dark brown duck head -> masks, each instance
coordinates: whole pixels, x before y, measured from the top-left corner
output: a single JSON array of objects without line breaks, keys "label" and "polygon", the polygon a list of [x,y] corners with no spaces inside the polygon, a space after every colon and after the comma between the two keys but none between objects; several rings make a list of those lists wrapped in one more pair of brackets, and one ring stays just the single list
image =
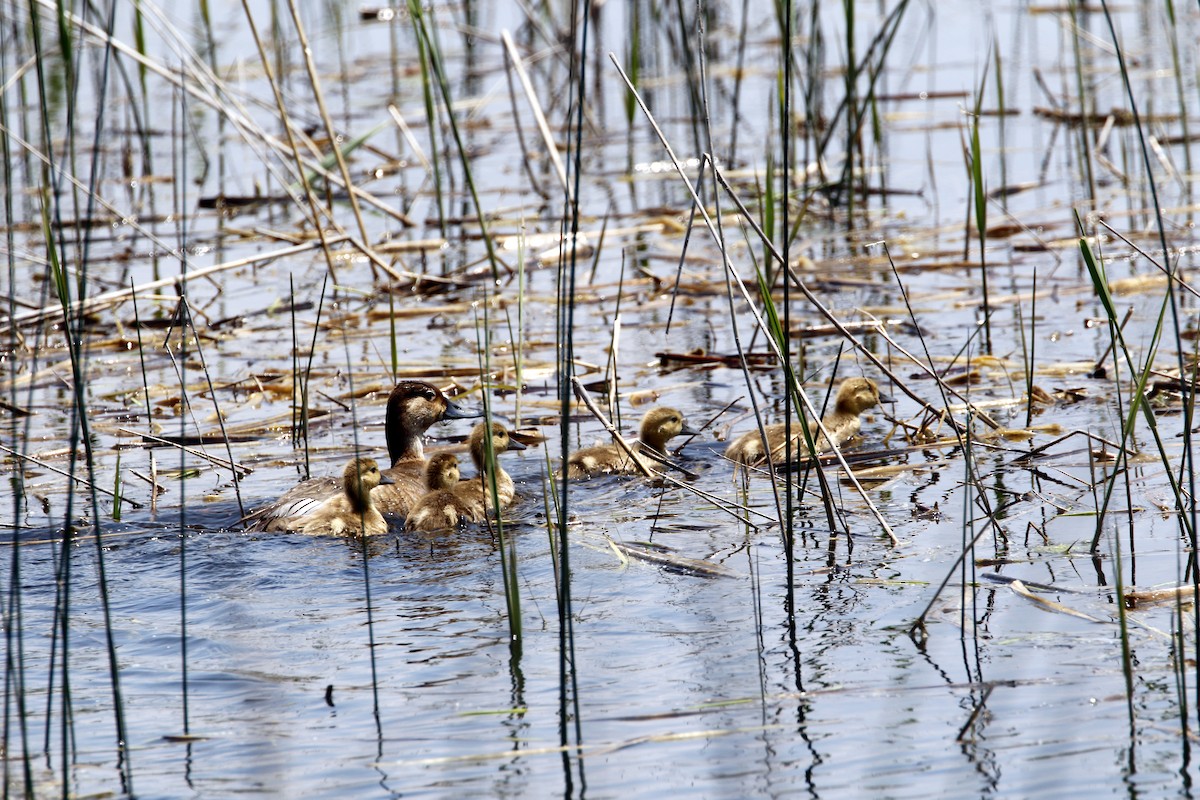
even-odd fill
[{"label": "dark brown duck head", "polygon": [[385,423],[385,433],[391,465],[396,466],[401,460],[423,460],[422,438],[429,427],[442,420],[477,417],[481,414],[465,409],[448,398],[436,387],[426,382],[405,380],[398,383],[389,395]]}]

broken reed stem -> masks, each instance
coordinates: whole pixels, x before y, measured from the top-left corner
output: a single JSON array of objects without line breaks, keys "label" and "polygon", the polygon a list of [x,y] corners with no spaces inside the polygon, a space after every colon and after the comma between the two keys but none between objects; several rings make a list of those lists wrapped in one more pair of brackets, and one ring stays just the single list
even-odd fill
[{"label": "broken reed stem", "polygon": [[[87,314],[122,301],[138,293],[149,292],[163,287],[189,282],[224,271],[303,253],[322,246],[319,241],[293,246],[267,253],[261,253],[218,264],[198,268],[181,275],[155,280],[136,286],[114,290],[71,302],[69,311],[73,315]],[[16,327],[43,321],[51,316],[62,313],[62,304],[47,306],[9,318],[7,325],[0,326],[0,335]],[[330,243],[347,240],[346,236],[331,237]]]},{"label": "broken reed stem", "polygon": [[[288,0],[288,6],[299,41],[314,98],[332,151],[336,159],[345,187],[349,188],[355,185],[342,150],[339,139],[326,105],[319,77],[305,30],[295,0]],[[348,196],[353,213],[358,226],[362,242],[362,251],[374,265],[383,265],[383,260],[369,246],[370,236],[361,212],[358,199],[353,191],[348,191]],[[291,128],[290,122],[285,118],[284,123],[290,134]]]},{"label": "broken reed stem", "polygon": [[[328,235],[321,218],[326,217],[333,226],[338,225],[331,212],[318,203],[309,180],[308,173],[304,168],[300,151],[282,93],[275,78],[266,49],[259,34],[247,0],[242,0],[242,5],[252,38],[256,43],[265,77],[272,91],[282,126],[286,135],[288,145],[310,214],[310,224],[315,227],[328,270],[336,282],[337,278],[334,259],[329,247]],[[339,162],[343,162],[336,137],[330,131],[329,138],[333,150],[338,154]],[[311,54],[306,44],[304,50],[311,65]],[[358,216],[364,241],[366,237],[365,228],[361,227],[361,215]],[[297,18],[296,24],[303,42],[302,29]],[[294,3],[290,3],[295,18]],[[354,208],[357,215],[358,207],[354,201]],[[320,98],[319,92],[314,85],[314,90]],[[320,102],[323,111],[325,106]]]},{"label": "broken reed stem", "polygon": [[[714,165],[714,173],[718,181],[734,201],[743,217],[760,238],[770,253],[786,270],[793,283],[820,314],[834,327],[838,334],[869,360],[907,395],[926,409],[938,413],[937,408],[918,395],[903,381],[876,355],[859,340],[807,286],[789,265],[784,264],[782,256],[767,237],[728,183],[720,169]],[[945,390],[962,401],[986,424],[995,430],[1002,426],[981,410],[973,407],[967,399],[947,385]],[[887,336],[884,328],[880,326],[877,333],[886,337],[892,346],[941,383],[941,379],[930,369]]]},{"label": "broken reed stem", "polygon": [[547,153],[563,188],[567,202],[572,202],[573,197],[564,166],[548,124],[521,57],[517,51],[508,29],[503,29],[500,34],[505,50],[522,86],[546,148]]},{"label": "broken reed stem", "polygon": [[[250,147],[256,149],[263,143],[286,157],[290,156],[287,145],[257,125],[251,113],[240,105],[237,98],[240,93],[228,90],[222,76],[211,73],[204,61],[184,65],[195,71],[181,72],[177,69],[164,66],[110,35],[107,31],[71,13],[65,13],[65,21],[103,46],[109,47],[157,76],[173,87],[184,92],[229,120],[239,132]],[[414,227],[413,221],[375,196],[352,183],[344,185],[342,176],[329,171],[316,161],[306,157],[303,165],[333,185],[340,186],[349,193],[405,226]],[[370,249],[356,239],[350,239],[366,256],[371,257]],[[38,5],[54,11],[55,5],[49,0],[33,0]],[[271,159],[264,156],[261,163],[270,165]],[[383,268],[383,263],[372,261]]]},{"label": "broken reed stem", "polygon": [[[215,413],[228,456],[228,464],[234,464],[232,449],[225,423],[225,416],[222,412],[201,343],[201,337],[195,327],[194,320],[191,313],[191,308],[185,293],[181,293],[179,305],[180,329],[182,335],[186,336],[189,329],[191,330],[195,341],[196,350],[214,408]],[[241,518],[247,513],[242,500],[240,489],[240,478],[238,470],[232,470],[233,486]],[[186,320],[182,319],[186,312]]]},{"label": "broken reed stem", "polygon": [[139,437],[164,446],[173,447],[185,453],[209,462],[217,467],[239,473],[242,476],[248,475],[254,472],[253,468],[219,458],[182,444],[147,433],[142,433],[118,426],[117,431],[135,437]]},{"label": "broken reed stem", "polygon": [[[29,455],[0,444],[0,451],[49,471],[68,478],[76,484],[85,488],[96,491],[128,504],[135,509],[141,509],[143,505],[125,496],[117,497],[116,493],[94,485],[86,479],[63,470]],[[122,431],[136,435],[132,431]]]}]

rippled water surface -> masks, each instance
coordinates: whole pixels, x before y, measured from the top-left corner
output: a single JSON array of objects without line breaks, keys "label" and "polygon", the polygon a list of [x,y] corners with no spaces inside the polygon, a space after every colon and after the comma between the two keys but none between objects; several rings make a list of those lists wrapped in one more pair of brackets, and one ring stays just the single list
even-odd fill
[{"label": "rippled water surface", "polygon": [[[337,238],[331,263],[311,243],[308,209],[286,197],[294,168],[244,12],[214,8],[211,62],[202,20],[147,21],[149,63],[169,72],[184,63],[188,95],[156,70],[139,99],[130,7],[117,4],[122,88],[98,97],[102,52],[95,29],[80,38],[89,78],[80,88],[76,170],[85,175],[97,110],[103,108],[98,191],[115,209],[53,204],[62,216],[94,217],[84,296],[136,285],[138,293],[88,316],[80,396],[51,282],[38,198],[47,185],[27,147],[12,157],[6,318],[49,307],[43,322],[5,323],[4,445],[24,455],[1,552],[7,629],[6,786],[15,795],[182,797],[740,797],[1187,796],[1195,773],[1188,744],[1196,708],[1193,606],[1144,602],[1121,620],[1119,592],[1185,584],[1188,547],[1161,454],[1180,472],[1186,423],[1174,374],[1193,342],[1169,336],[1149,354],[1166,287],[1139,248],[1160,257],[1136,135],[1107,110],[1128,107],[1103,14],[1059,8],[855,4],[857,56],[863,59],[890,14],[904,13],[866,113],[858,171],[873,189],[854,212],[797,179],[790,225],[807,201],[791,254],[808,287],[845,323],[884,320],[894,345],[873,328],[857,334],[894,381],[792,291],[793,354],[814,403],[840,378],[868,374],[898,400],[864,421],[862,496],[835,466],[827,469],[836,533],[811,472],[794,516],[790,557],[769,477],[740,478],[722,457],[725,437],[752,429],[751,396],[771,422],[783,414],[780,370],[665,360],[659,355],[768,350],[700,220],[684,244],[690,197],[640,110],[627,121],[625,88],[607,53],[629,68],[635,14],[640,32],[638,84],[680,159],[698,158],[707,135],[688,93],[694,7],[604,3],[589,30],[579,201],[589,248],[577,264],[572,334],[576,372],[605,409],[605,380],[615,379],[619,427],[630,434],[652,401],[677,406],[702,433],[680,452],[691,489],[610,476],[570,485],[567,529],[547,530],[548,465],[560,458],[559,350],[561,190],[516,74],[510,83],[499,32],[511,29],[564,158],[571,158],[568,7],[430,8],[476,190],[506,271],[495,281],[446,116],[431,145],[412,19],[368,20],[322,4],[300,8],[334,125],[350,139],[382,126],[349,162],[357,184],[414,224],[364,201],[362,229],[341,192],[333,208],[338,226],[385,252],[390,278]],[[478,525],[448,537],[393,533],[368,541],[242,532],[238,519],[310,471],[333,475],[359,449],[383,459],[384,401],[397,376],[428,379],[544,442],[503,457],[520,495],[503,528],[514,549],[521,635],[514,639],[499,535]],[[779,26],[772,12],[749,5],[740,67],[742,7],[714,2],[705,20],[713,144],[738,196],[757,199],[778,143]],[[1175,261],[1186,274],[1194,258],[1191,187],[1168,43],[1181,43],[1183,110],[1194,115],[1196,10],[1134,3],[1112,14],[1155,145],[1154,175]],[[1128,413],[1128,363],[1109,356],[1110,329],[1078,252],[1077,208],[1105,263],[1132,356],[1155,364],[1159,451],[1141,420],[1127,466],[1110,459]],[[1037,429],[1005,436],[972,417],[970,440],[910,446],[893,420],[920,426],[921,404],[946,405],[936,385],[898,347],[937,367],[975,370],[957,385],[1004,429]],[[286,7],[252,7],[271,54],[291,116],[325,153],[324,128]],[[971,113],[982,82],[981,153],[990,190],[988,251],[991,355],[983,355],[979,239],[965,241]],[[815,110],[831,115],[845,92],[846,15],[821,3]],[[734,271],[752,295],[764,248],[708,181],[705,202],[720,218]],[[67,487],[73,413],[82,401],[91,440],[72,468],[125,500]],[[186,283],[194,336],[172,324],[180,285],[157,278],[258,257]],[[312,351],[308,442],[293,441],[293,383]],[[607,438],[581,405],[571,409],[569,448]],[[459,448],[473,420],[431,428],[427,450]],[[1079,75],[1099,116],[1087,134],[1054,113],[1079,110]],[[0,42],[8,81],[33,53],[25,34]],[[197,204],[217,196],[284,199],[218,214]],[[190,452],[148,446],[142,435],[207,437]],[[796,58],[813,53],[812,8],[797,16]],[[1026,419],[1026,368],[1053,399]],[[846,161],[844,122],[824,157],[829,176]],[[5,127],[37,126],[33,108],[8,106]],[[55,225],[74,265],[83,234]],[[1103,516],[1105,477],[1127,470]],[[1180,328],[1194,319],[1190,295],[1179,295]],[[1080,161],[1080,135],[1090,138],[1091,179]],[[569,568],[569,609],[555,587]],[[433,290],[414,273],[453,279]]]}]

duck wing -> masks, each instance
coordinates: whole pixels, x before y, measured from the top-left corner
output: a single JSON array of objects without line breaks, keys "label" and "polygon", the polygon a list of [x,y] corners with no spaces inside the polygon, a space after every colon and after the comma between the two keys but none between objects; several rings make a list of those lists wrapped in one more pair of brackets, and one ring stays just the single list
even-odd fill
[{"label": "duck wing", "polygon": [[277,500],[252,511],[241,520],[247,531],[263,531],[286,530],[287,521],[306,516],[312,513],[326,501],[342,492],[342,482],[338,477],[328,476],[304,481],[289,490]]}]

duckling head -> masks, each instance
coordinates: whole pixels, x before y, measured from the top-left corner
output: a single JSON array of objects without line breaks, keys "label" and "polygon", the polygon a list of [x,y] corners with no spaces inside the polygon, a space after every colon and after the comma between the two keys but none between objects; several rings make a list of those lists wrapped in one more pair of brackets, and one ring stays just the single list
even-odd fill
[{"label": "duckling head", "polygon": [[[487,459],[487,437],[490,429],[486,422],[481,422],[475,426],[468,439],[468,443],[472,458],[476,466],[481,472]],[[490,428],[492,451],[496,455],[509,450],[525,450],[526,446],[512,438],[502,423],[492,422]]]},{"label": "duckling head", "polygon": [[871,379],[864,377],[854,377],[844,381],[839,388],[835,402],[835,407],[837,411],[856,416],[884,402],[892,402],[890,397],[881,394],[875,382]]},{"label": "duckling head", "polygon": [[699,432],[690,428],[681,412],[673,408],[665,407],[655,407],[646,412],[641,422],[639,430],[639,439],[643,444],[660,453],[665,453],[665,445],[672,438],[680,434],[695,435]]},{"label": "duckling head", "polygon": [[453,453],[441,453],[431,457],[425,472],[426,487],[429,492],[451,489],[459,482],[460,478],[458,459]]},{"label": "duckling head", "polygon": [[375,460],[370,458],[355,458],[348,463],[343,473],[343,489],[353,508],[360,513],[365,512],[370,506],[370,491],[381,484],[388,484],[394,482],[389,477],[382,474]]},{"label": "duckling head", "polygon": [[436,386],[420,381],[405,380],[399,382],[390,393],[387,404],[385,429],[389,454],[393,465],[401,459],[413,457],[422,458],[420,440],[425,431],[434,424],[442,420],[475,417],[480,414],[466,409],[450,400]]}]

